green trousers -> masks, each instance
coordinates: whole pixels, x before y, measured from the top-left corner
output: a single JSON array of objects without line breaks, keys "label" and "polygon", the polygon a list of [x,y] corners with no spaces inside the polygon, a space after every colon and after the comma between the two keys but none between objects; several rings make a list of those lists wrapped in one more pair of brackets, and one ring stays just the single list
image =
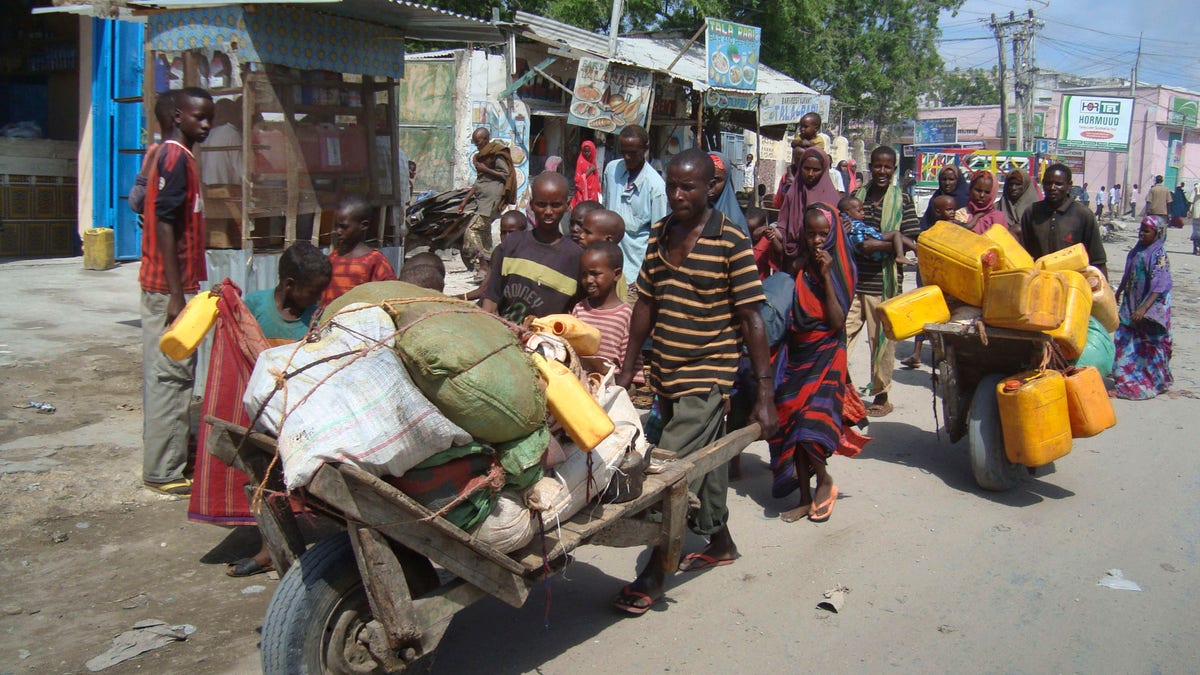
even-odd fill
[{"label": "green trousers", "polygon": [[[658,447],[675,453],[680,459],[718,440],[724,434],[724,397],[715,384],[707,395],[691,395],[672,400],[660,399],[660,408],[664,426]],[[727,463],[699,478],[692,480],[688,489],[699,497],[700,508],[689,513],[689,527],[697,534],[707,536],[725,527],[728,520],[727,494],[729,483]]]}]

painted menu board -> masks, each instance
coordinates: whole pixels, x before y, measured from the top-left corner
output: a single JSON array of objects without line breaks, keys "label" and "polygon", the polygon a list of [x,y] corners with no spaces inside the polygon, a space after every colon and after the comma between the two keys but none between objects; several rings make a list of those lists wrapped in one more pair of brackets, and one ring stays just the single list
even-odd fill
[{"label": "painted menu board", "polygon": [[717,19],[708,18],[706,32],[708,82],[710,86],[722,88],[755,91],[757,83],[761,32],[760,28]]},{"label": "painted menu board", "polygon": [[653,75],[648,71],[613,65],[605,60],[580,58],[568,116],[568,123],[606,133],[618,133],[626,126],[634,124],[644,124],[653,88]]}]

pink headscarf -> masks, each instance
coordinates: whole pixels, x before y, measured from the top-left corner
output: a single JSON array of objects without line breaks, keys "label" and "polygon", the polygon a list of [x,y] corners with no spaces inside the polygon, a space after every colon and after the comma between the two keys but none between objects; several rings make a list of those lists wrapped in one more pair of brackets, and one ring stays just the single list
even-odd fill
[{"label": "pink headscarf", "polygon": [[969,184],[972,191],[976,182],[986,177],[991,179],[991,189],[986,206],[981,207],[975,204],[968,192],[968,199],[965,209],[968,215],[967,226],[975,233],[982,234],[994,224],[999,224],[1007,226],[1007,219],[1004,211],[996,207],[996,201],[999,185],[999,181],[987,170],[979,170],[972,174]]},{"label": "pink headscarf", "polygon": [[[818,147],[814,146],[805,150],[796,164],[788,170],[792,173],[792,186],[784,198],[780,209],[779,228],[784,250],[785,269],[791,269],[786,263],[803,255],[805,244],[803,230],[804,211],[811,205],[821,203],[836,205],[842,196],[833,183],[829,174],[830,160],[827,154]],[[805,184],[802,178],[801,168],[807,160],[814,157],[820,160],[822,169],[820,177],[816,184],[810,187]]]}]

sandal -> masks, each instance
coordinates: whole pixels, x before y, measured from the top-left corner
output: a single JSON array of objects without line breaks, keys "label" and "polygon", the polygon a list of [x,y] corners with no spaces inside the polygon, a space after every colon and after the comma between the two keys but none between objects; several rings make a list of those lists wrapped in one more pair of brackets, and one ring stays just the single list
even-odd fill
[{"label": "sandal", "polygon": [[832,514],[839,492],[836,485],[831,488],[830,497],[819,505],[815,505],[809,516],[810,521],[816,523],[822,523],[828,521]]},{"label": "sandal", "polygon": [[265,566],[252,557],[238,560],[228,566],[226,571],[226,575],[232,577],[247,577],[275,570],[273,562],[268,562]]},{"label": "sandal", "polygon": [[911,369],[917,368],[924,365],[918,355],[914,355],[904,359],[899,363],[906,368]]},{"label": "sandal", "polygon": [[663,598],[661,594],[656,597],[648,594],[631,590],[631,586],[626,584],[611,602],[612,608],[636,616],[644,614]]},{"label": "sandal", "polygon": [[144,487],[160,494],[171,496],[190,496],[192,488],[192,481],[187,478],[182,478],[177,480],[165,483],[158,483],[144,482]]},{"label": "sandal", "polygon": [[871,417],[883,417],[891,413],[894,409],[893,405],[890,401],[882,404],[876,404],[874,403],[866,408],[866,414]]}]

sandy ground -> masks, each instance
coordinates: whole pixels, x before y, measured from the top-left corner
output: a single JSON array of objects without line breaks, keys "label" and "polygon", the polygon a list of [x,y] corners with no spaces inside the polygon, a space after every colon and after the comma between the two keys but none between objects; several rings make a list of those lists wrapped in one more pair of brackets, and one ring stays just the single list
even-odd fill
[{"label": "sandy ground", "polygon": [[[1200,456],[1195,452],[1200,403],[1186,397],[1115,403],[1120,424],[1097,438],[1076,441],[1073,453],[1006,494],[987,493],[973,485],[964,443],[952,445],[935,437],[928,369],[896,372],[895,413],[871,425],[875,440],[859,459],[835,458],[830,467],[843,494],[829,523],[782,524],[776,515],[792,503],[770,498],[765,444],[752,445],[730,496],[731,528],[743,555],[735,565],[672,579],[667,602],[637,620],[614,615],[605,603],[632,574],[642,550],[585,547],[562,575],[535,589],[523,609],[487,599],[460,613],[449,627],[434,672],[565,673],[619,664],[624,672],[703,670],[716,672],[812,669],[829,671],[1194,672],[1200,660]],[[105,672],[256,672],[258,630],[275,581],[263,576],[240,580],[225,577],[212,549],[236,553],[237,543],[228,530],[186,522],[186,503],[140,490],[140,370],[136,264],[105,272],[84,272],[77,260],[0,263],[0,539],[0,672],[80,672],[85,661],[109,648],[111,638],[143,618],[193,624],[198,630],[190,639],[144,655]],[[1174,271],[1175,373],[1178,388],[1199,391],[1197,341],[1200,262],[1181,231],[1172,230],[1168,245]],[[851,589],[841,614],[814,609],[823,590],[841,585]],[[1095,583],[1114,567],[1142,586],[1142,592],[1112,591]],[[1133,238],[1128,230],[1108,246],[1114,282]],[[54,416],[11,407],[33,399],[57,405]],[[857,380],[866,380],[864,346],[851,362]],[[462,272],[452,274],[448,290],[460,292],[472,285]]]}]

